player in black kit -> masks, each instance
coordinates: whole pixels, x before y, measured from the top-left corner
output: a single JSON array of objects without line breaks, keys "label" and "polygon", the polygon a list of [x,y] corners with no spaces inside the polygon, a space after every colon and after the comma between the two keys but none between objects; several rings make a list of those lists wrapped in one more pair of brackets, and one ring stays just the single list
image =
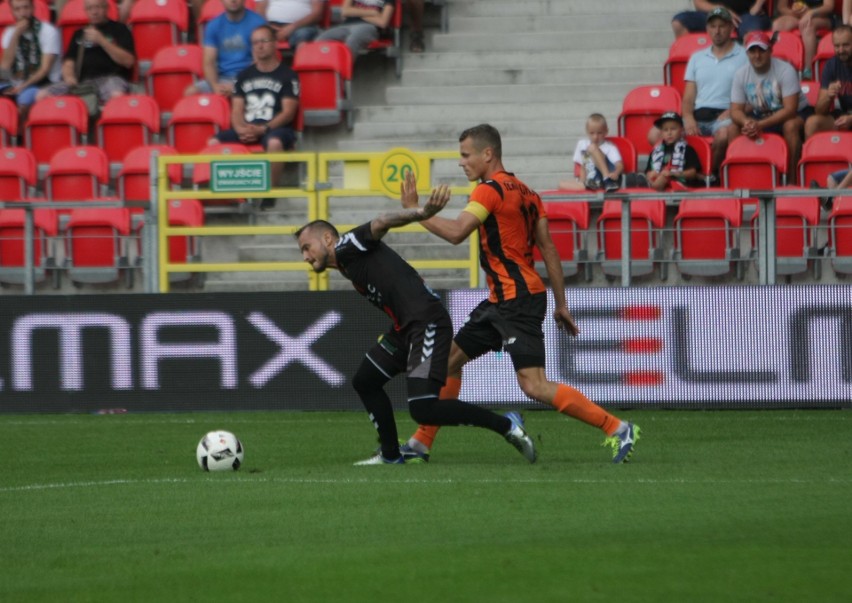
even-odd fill
[{"label": "player in black kit", "polygon": [[382,215],[342,235],[332,224],[322,220],[310,222],[295,233],[303,259],[318,273],[333,267],[353,283],[355,289],[392,318],[392,327],[367,354],[353,379],[353,384],[379,434],[381,449],[376,455],[355,465],[403,464],[404,460],[400,453],[397,430],[390,399],[383,388],[396,374],[406,372],[409,410],[414,421],[428,425],[469,425],[487,428],[502,435],[532,463],[537,457],[533,441],[524,430],[520,414],[511,412],[503,416],[477,406],[456,400],[439,399],[439,393],[446,379],[449,354],[453,333],[451,318],[439,298],[425,283],[419,273],[381,240],[390,228],[428,219],[444,208],[450,197],[449,188],[444,185],[434,190],[424,207]]}]

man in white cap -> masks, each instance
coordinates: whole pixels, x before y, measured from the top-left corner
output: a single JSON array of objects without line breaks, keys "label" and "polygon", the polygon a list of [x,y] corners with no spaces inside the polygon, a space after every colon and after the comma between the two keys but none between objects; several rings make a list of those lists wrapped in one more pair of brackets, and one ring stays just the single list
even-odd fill
[{"label": "man in white cap", "polygon": [[796,179],[796,170],[801,152],[804,123],[809,109],[806,97],[802,94],[798,76],[794,68],[787,61],[772,57],[772,40],[767,32],[753,31],[745,37],[745,46],[749,62],[735,73],[731,94],[731,122],[728,139],[732,140],[741,134],[753,139],[759,138],[764,131],[783,135],[787,144],[789,160],[787,174],[788,183],[793,184]]}]

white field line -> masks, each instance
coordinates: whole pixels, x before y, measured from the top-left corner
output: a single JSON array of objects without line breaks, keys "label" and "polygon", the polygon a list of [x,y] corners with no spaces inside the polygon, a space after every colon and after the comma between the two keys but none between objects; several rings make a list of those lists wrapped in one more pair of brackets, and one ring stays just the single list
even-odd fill
[{"label": "white field line", "polygon": [[[660,422],[681,422],[692,419],[709,420],[721,419],[742,422],[824,422],[830,415],[830,420],[852,418],[852,412],[833,412],[826,410],[807,410],[795,411],[795,415],[785,414],[794,411],[762,411],[759,416],[741,416],[740,411],[698,412],[685,410],[661,411],[640,411],[632,418],[642,424]],[[236,418],[226,418],[221,421],[230,424],[251,424],[288,423],[292,425],[314,423],[347,423],[362,419],[362,412],[354,411],[344,416],[306,418],[303,414],[283,411],[280,417]],[[70,418],[62,419],[52,417],[5,420],[0,414],[0,426],[85,425],[93,425],[93,419]],[[134,417],[123,424],[132,426],[139,425],[186,424],[212,423],[211,418],[175,417],[151,418],[140,419],[137,415],[131,413],[127,416]],[[105,420],[112,422],[111,426],[117,426],[124,415],[105,415]],[[642,416],[644,412],[669,412],[666,416]],[[534,410],[527,416],[534,419],[538,413],[547,411]],[[630,413],[619,412],[628,417]],[[330,411],[336,413],[345,411]],[[317,415],[323,414],[320,410]]]},{"label": "white field line", "polygon": [[[763,485],[780,484],[832,484],[845,485],[852,484],[852,479],[843,479],[831,478],[823,480],[813,479],[716,479],[712,478],[706,479],[586,479],[582,478],[548,479],[533,478],[507,479],[488,478],[484,479],[461,479],[445,478],[425,479],[411,478],[407,479],[333,478],[311,478],[249,477],[232,480],[220,480],[209,476],[201,482],[214,482],[219,486],[238,485],[249,483],[316,484],[330,485],[391,484],[423,484],[427,485],[450,484],[532,484],[577,484],[604,485],[608,484],[627,485],[702,485],[725,484]],[[81,488],[97,488],[110,486],[168,484],[199,484],[199,479],[176,478],[139,480],[119,479],[112,480],[48,483],[17,486],[0,487],[0,494],[10,493]]]}]

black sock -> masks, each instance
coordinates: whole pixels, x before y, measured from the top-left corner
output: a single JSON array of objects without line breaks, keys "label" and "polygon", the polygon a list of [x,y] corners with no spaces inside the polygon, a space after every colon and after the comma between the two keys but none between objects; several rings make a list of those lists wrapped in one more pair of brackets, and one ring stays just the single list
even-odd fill
[{"label": "black sock", "polygon": [[369,415],[379,435],[382,456],[387,459],[397,459],[400,455],[397,428],[390,399],[383,388],[388,380],[366,357],[353,378],[353,385]]},{"label": "black sock", "polygon": [[512,422],[506,417],[472,404],[453,399],[424,398],[410,401],[409,406],[412,418],[420,424],[446,426],[468,425],[486,428],[501,435],[507,434],[512,429]]}]

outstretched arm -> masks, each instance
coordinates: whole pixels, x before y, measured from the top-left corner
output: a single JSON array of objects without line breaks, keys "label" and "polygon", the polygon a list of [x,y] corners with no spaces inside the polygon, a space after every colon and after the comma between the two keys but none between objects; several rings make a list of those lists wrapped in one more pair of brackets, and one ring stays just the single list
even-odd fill
[{"label": "outstretched arm", "polygon": [[430,198],[422,208],[418,207],[404,209],[400,211],[381,215],[371,221],[371,229],[373,237],[377,240],[383,237],[389,229],[429,219],[444,208],[450,199],[450,193],[448,185],[442,185],[432,191]]},{"label": "outstretched arm", "polygon": [[536,244],[543,258],[555,301],[555,308],[553,316],[559,329],[563,329],[570,335],[575,336],[579,335],[579,330],[566,304],[564,278],[560,257],[552,240],[546,218],[540,218],[536,224]]},{"label": "outstretched arm", "polygon": [[[423,225],[427,230],[439,237],[455,245],[465,241],[469,235],[480,226],[479,218],[468,212],[462,212],[456,219],[449,219],[438,216],[425,221]],[[406,176],[401,188],[402,193],[401,197],[402,205],[407,209],[417,209],[419,200],[416,187],[416,178],[410,170]]]}]

